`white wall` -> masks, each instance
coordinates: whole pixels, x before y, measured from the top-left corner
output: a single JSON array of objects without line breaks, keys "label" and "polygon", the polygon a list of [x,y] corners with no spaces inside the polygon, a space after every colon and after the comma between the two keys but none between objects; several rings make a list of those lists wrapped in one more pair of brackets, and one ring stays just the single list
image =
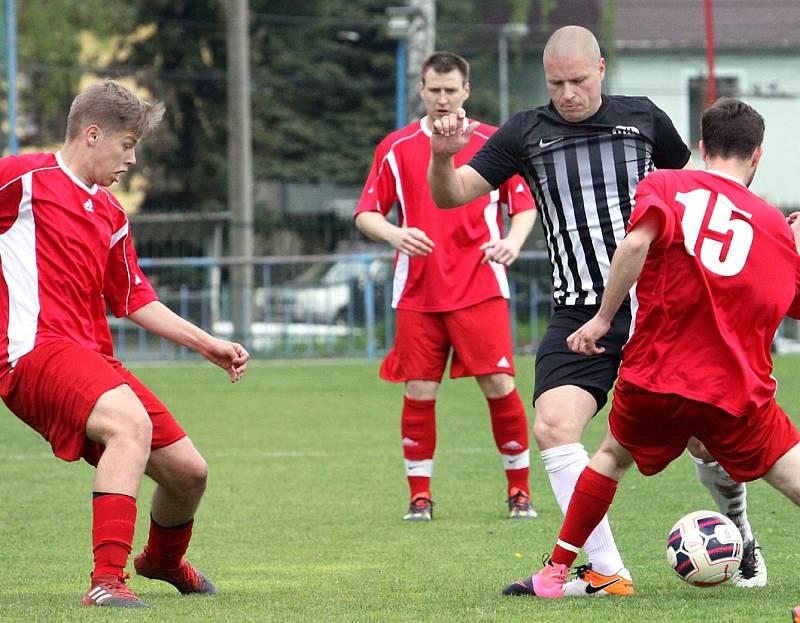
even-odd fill
[{"label": "white wall", "polygon": [[[778,207],[800,208],[800,52],[770,53],[747,53],[719,53],[716,60],[716,75],[738,77],[742,98],[762,114],[766,123],[765,154],[751,189]],[[706,58],[699,53],[676,54],[633,52],[622,52],[608,76],[610,92],[627,95],[646,95],[667,113],[684,139],[688,142],[690,123],[697,123],[698,119],[690,119],[688,83],[691,77],[706,74]],[[701,166],[699,155],[695,155],[696,165]],[[773,93],[784,95],[764,95]]]}]

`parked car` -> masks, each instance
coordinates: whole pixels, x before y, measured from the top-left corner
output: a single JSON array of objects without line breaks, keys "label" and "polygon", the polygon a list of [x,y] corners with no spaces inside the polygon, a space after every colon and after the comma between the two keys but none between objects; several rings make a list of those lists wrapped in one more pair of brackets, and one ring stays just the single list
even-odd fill
[{"label": "parked car", "polygon": [[347,258],[328,264],[315,264],[293,281],[279,285],[258,288],[255,292],[256,314],[259,319],[324,324],[345,324],[350,316],[359,317],[362,313],[363,290],[369,278],[378,286],[382,286],[390,279],[391,265],[388,260],[376,258],[362,260]]}]

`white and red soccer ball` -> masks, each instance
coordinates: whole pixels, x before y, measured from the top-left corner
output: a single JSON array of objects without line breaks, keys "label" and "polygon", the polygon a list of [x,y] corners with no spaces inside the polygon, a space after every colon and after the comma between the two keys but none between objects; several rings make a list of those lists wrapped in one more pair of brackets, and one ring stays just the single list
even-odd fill
[{"label": "white and red soccer ball", "polygon": [[713,586],[726,581],[735,575],[740,566],[743,548],[740,532],[730,519],[717,512],[711,511],[698,511],[687,514],[677,521],[669,533],[666,546],[667,561],[679,577],[691,585],[703,587]]}]

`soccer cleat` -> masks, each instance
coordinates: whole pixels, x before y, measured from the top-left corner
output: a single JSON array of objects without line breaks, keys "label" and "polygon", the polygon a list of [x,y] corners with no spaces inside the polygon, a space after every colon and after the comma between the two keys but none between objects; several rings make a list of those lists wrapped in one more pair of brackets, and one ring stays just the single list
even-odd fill
[{"label": "soccer cleat", "polygon": [[564,596],[571,597],[588,597],[612,595],[617,596],[630,596],[634,594],[633,583],[628,570],[624,568],[612,575],[603,575],[592,569],[591,563],[577,567],[575,573],[576,577],[564,585]]},{"label": "soccer cleat", "polygon": [[432,520],[432,510],[434,503],[430,498],[423,495],[419,495],[411,501],[407,513],[403,516],[403,520],[415,522],[427,522]]},{"label": "soccer cleat", "polygon": [[758,544],[757,540],[753,539],[744,545],[740,568],[731,580],[734,586],[742,588],[762,587],[767,585],[767,570],[765,562],[761,553],[761,548]]},{"label": "soccer cleat", "polygon": [[546,554],[543,560],[544,568],[536,574],[508,585],[502,591],[503,595],[516,596],[535,596],[545,598],[562,598],[564,594],[564,586],[569,569],[566,565],[553,563]]},{"label": "soccer cleat", "polygon": [[188,561],[182,559],[178,567],[174,569],[165,569],[157,566],[146,552],[142,552],[134,558],[134,567],[138,575],[151,579],[164,581],[172,585],[183,594],[196,594],[217,595],[219,591],[212,581],[199,571],[194,568]]},{"label": "soccer cleat", "polygon": [[509,510],[509,517],[512,519],[530,519],[539,517],[531,502],[529,495],[521,489],[517,489],[515,493],[506,499]]},{"label": "soccer cleat", "polygon": [[130,576],[122,573],[118,575],[105,575],[92,577],[90,588],[81,600],[80,605],[89,606],[135,608],[147,608],[147,605],[138,598],[124,582]]}]

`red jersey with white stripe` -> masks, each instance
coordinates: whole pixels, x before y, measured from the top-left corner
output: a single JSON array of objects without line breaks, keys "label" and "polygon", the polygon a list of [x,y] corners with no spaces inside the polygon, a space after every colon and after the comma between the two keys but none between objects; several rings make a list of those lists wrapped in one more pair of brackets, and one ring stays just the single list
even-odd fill
[{"label": "red jersey with white stripe", "polygon": [[96,185],[89,188],[68,169],[57,153],[11,156],[0,159],[0,376],[6,374],[21,357],[47,340],[68,340],[109,355],[108,330],[105,314],[106,302],[116,316],[125,316],[158,298],[139,268],[124,210],[108,189]]},{"label": "red jersey with white stripe", "polygon": [[632,337],[624,348],[619,377],[642,388],[659,393],[672,393],[716,406],[738,417],[752,412],[775,396],[776,382],[772,375],[770,348],[778,325],[787,313],[796,317],[800,311],[798,292],[800,263],[791,231],[782,213],[753,194],[740,182],[724,174],[711,171],[686,171],[660,170],[648,175],[637,187],[631,227],[652,210],[660,216],[660,231],[650,250],[635,289],[635,317]]},{"label": "red jersey with white stripe", "polygon": [[[519,175],[513,176],[499,188],[465,205],[449,210],[438,209],[431,197],[427,177],[430,154],[430,131],[423,119],[390,134],[378,145],[373,164],[355,213],[378,211],[386,216],[394,205],[398,205],[398,225],[421,229],[436,245],[428,256],[410,257],[399,252],[395,259],[392,307],[425,312],[443,312],[464,308],[498,296],[509,297],[505,266],[494,262],[480,263],[484,255],[479,248],[482,243],[502,238],[502,214],[499,203],[506,204],[509,216],[536,207],[528,187]],[[493,126],[479,124],[466,147],[455,156],[455,167],[466,164],[496,130]]]}]

